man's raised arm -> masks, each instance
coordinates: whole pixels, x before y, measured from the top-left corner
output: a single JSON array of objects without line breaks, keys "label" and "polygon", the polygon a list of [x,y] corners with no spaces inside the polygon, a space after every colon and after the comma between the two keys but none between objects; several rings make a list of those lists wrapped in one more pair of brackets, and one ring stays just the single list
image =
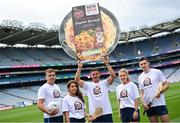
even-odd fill
[{"label": "man's raised arm", "polygon": [[75,80],[81,88],[82,87],[84,86],[84,81],[80,79],[80,76],[83,65],[82,63],[78,62],[77,64],[78,66],[77,71],[75,75]]},{"label": "man's raised arm", "polygon": [[102,56],[102,60],[106,66],[110,74],[110,75],[107,79],[108,83],[111,84],[113,83],[113,81],[116,77],[115,71],[114,71],[109,63],[109,59],[108,56],[104,56],[103,58]]}]

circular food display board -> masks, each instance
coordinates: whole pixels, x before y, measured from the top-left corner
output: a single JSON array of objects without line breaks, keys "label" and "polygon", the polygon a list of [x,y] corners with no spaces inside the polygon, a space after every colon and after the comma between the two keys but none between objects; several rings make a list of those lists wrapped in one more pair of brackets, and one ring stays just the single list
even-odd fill
[{"label": "circular food display board", "polygon": [[[100,6],[101,17],[103,29],[104,37],[104,42],[103,42],[106,49],[107,49],[107,53],[110,54],[114,49],[117,46],[119,38],[120,38],[120,31],[118,22],[114,15],[111,12],[104,8]],[[61,45],[65,52],[73,58],[77,59],[75,46],[74,39],[74,32],[73,28],[72,15],[70,11],[65,17],[62,22],[60,27],[59,36],[59,40]]]}]

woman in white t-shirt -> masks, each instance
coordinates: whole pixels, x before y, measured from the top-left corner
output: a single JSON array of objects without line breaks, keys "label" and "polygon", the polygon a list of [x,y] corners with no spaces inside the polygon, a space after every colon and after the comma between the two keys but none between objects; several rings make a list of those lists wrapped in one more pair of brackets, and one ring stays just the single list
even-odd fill
[{"label": "woman in white t-shirt", "polygon": [[79,89],[77,82],[73,80],[70,80],[67,85],[68,91],[69,92],[68,95],[66,95],[63,99],[62,111],[65,117],[65,121],[66,123],[77,122],[81,122],[81,123],[85,122],[85,113],[84,102],[85,102],[83,98],[83,96]]},{"label": "woman in white t-shirt", "polygon": [[140,95],[139,97],[139,92],[137,87],[134,83],[130,81],[130,78],[127,70],[125,69],[121,69],[119,72],[119,77],[122,83],[116,87],[116,93],[117,99],[119,103],[120,111],[120,117],[123,123],[124,122],[139,122],[140,120],[140,116],[138,106],[139,108],[139,100],[138,102]]}]

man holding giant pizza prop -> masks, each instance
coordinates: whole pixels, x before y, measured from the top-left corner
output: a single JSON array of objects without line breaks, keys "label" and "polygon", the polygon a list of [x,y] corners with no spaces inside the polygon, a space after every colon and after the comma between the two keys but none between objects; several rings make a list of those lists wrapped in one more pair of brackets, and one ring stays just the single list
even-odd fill
[{"label": "man holding giant pizza prop", "polygon": [[110,65],[108,55],[107,57],[106,55],[102,57],[102,60],[107,68],[110,75],[107,79],[103,80],[100,80],[101,73],[100,71],[96,69],[92,69],[90,72],[90,76],[92,80],[91,82],[87,82],[83,80],[80,79],[80,76],[83,64],[79,62],[78,63],[78,68],[75,77],[76,82],[77,82],[80,87],[84,88],[85,91],[88,97],[89,109],[89,113],[90,115],[89,120],[93,122],[109,122],[109,123],[113,122],[112,115],[112,109],[108,95],[109,87],[113,82],[114,78],[115,80],[116,75],[114,71]]}]

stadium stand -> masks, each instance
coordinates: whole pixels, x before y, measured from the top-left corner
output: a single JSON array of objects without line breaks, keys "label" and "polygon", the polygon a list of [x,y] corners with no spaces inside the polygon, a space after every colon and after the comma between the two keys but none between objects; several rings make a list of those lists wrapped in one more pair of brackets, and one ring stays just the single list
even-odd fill
[{"label": "stadium stand", "polygon": [[[5,47],[0,47],[0,89],[1,87],[0,96],[0,105],[5,106],[23,106],[31,104],[36,103],[37,91],[41,85],[45,82],[44,75],[44,70],[50,67],[57,70],[57,82],[62,91],[62,96],[65,96],[67,93],[66,83],[69,79],[73,79],[77,67],[76,60],[68,56],[62,48],[54,48],[53,45],[59,44],[58,34],[58,30],[52,30],[54,29],[46,30],[41,24],[40,27],[32,25],[24,29],[21,22],[20,25],[12,26],[13,22],[11,21],[4,21],[0,26],[0,43],[8,45]],[[123,67],[127,68],[130,72],[130,77],[133,82],[137,83],[137,79],[140,72],[141,72],[138,65],[138,57],[145,56],[149,58],[152,66],[160,69],[163,71],[170,82],[175,82],[180,81],[180,71],[179,67],[180,63],[180,32],[175,30],[180,29],[180,19],[177,19],[172,22],[162,23],[149,28],[140,29],[128,32],[121,32],[120,36],[119,43],[109,56],[111,64],[117,74],[119,69]],[[102,79],[107,76],[106,69],[102,62],[97,61],[97,62],[88,63],[84,65],[84,69],[81,77],[84,79],[89,80],[89,75],[88,77],[89,70],[93,67],[99,68],[102,73]],[[117,76],[114,82],[109,91],[114,91],[116,87],[120,82]],[[13,45],[22,43],[28,45],[28,47],[16,47]],[[138,38],[141,37],[147,37],[146,39],[134,41],[129,41],[132,39]],[[165,35],[154,37],[154,35],[164,32],[170,32]],[[33,45],[37,45],[39,44],[47,46],[40,48]]]},{"label": "stadium stand", "polygon": [[[63,50],[64,49],[43,48],[16,48],[13,47],[9,48],[0,48],[0,55],[2,59],[0,63],[2,66],[23,65],[28,65],[37,64],[41,65],[52,64],[76,64],[75,60],[68,56]],[[119,44],[115,49],[110,55],[110,59],[118,61],[124,59],[129,59],[127,60],[133,59],[140,56],[150,56],[154,54],[159,54],[164,53],[175,50],[179,50],[180,44],[178,40],[180,38],[180,34],[172,34],[174,35],[169,35],[162,37],[157,38],[149,39],[142,41],[126,43]],[[127,49],[132,49],[127,51]]]}]

